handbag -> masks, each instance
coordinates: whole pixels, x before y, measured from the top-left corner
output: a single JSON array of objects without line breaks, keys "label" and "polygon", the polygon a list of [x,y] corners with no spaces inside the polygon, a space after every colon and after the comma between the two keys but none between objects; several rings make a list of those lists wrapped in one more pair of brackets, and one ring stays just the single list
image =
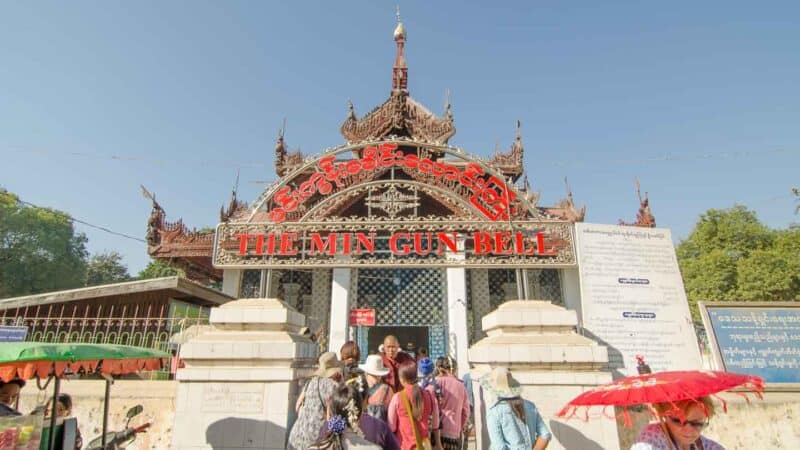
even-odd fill
[{"label": "handbag", "polygon": [[416,448],[419,450],[432,450],[432,446],[429,438],[422,438],[415,419],[414,418],[409,400],[406,395],[404,390],[399,392],[400,396],[407,414],[411,423],[415,438],[416,444]]}]

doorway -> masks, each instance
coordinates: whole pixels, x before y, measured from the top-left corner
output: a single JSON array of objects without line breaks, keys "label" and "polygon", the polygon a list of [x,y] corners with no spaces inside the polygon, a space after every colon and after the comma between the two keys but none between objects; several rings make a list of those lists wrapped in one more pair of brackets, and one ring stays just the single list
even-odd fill
[{"label": "doorway", "polygon": [[362,349],[362,353],[369,353],[367,354],[377,353],[379,347],[383,342],[385,336],[390,335],[396,336],[400,344],[402,350],[407,350],[407,344],[412,343],[416,346],[415,354],[421,348],[427,348],[429,341],[429,327],[425,326],[378,326],[374,327],[370,327],[368,335],[368,349]]}]

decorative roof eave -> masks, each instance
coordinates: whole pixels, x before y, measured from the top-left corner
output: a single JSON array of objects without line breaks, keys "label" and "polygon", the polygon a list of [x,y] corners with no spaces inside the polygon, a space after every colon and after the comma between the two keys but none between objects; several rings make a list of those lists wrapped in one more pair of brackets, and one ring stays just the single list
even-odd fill
[{"label": "decorative roof eave", "polygon": [[410,97],[406,91],[394,90],[385,102],[360,119],[356,116],[351,103],[348,117],[340,128],[341,133],[348,143],[352,143],[370,140],[380,140],[391,135],[406,136],[413,140],[434,144],[446,144],[451,137],[457,132],[451,114],[444,118],[439,118],[419,103]]},{"label": "decorative roof eave", "polygon": [[[212,260],[215,230],[203,231],[189,230],[183,223],[181,219],[175,222],[167,222],[165,211],[155,199],[155,196],[143,188],[143,194],[152,201],[152,209],[147,225],[146,241],[148,254],[152,257],[184,270],[190,279],[201,281],[218,281],[222,279],[222,273],[213,267]],[[247,205],[237,200],[234,192],[227,211],[222,207],[221,214],[229,220],[247,211]]]}]

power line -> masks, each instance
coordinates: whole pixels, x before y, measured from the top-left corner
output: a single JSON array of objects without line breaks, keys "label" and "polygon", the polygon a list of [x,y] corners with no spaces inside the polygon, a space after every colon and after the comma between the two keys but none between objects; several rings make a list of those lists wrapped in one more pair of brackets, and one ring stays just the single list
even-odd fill
[{"label": "power line", "polygon": [[[146,241],[140,238],[136,237],[123,233],[117,232],[102,226],[92,224],[88,222],[78,219],[62,211],[58,211],[63,214],[72,222],[78,223],[110,234],[118,236],[137,241],[137,242],[146,243]],[[52,209],[50,208],[45,208],[31,203],[23,200],[17,197],[19,203],[32,207],[40,209]]]}]

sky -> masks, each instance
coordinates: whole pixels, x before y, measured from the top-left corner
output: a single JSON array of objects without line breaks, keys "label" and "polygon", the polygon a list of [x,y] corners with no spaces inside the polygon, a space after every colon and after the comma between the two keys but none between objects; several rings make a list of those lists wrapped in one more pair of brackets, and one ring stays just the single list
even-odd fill
[{"label": "sky", "polygon": [[[554,204],[565,195],[564,176],[568,178],[578,205],[587,204],[587,222],[608,223],[634,219],[638,206],[634,180],[638,176],[660,226],[671,228],[676,242],[686,237],[704,210],[746,204],[770,227],[782,228],[799,221],[790,189],[800,183],[800,64],[799,2],[645,2],[625,1],[543,2],[399,1],[406,39],[410,95],[440,115],[449,89],[457,131],[450,144],[482,157],[510,147],[517,119],[522,122],[526,172],[533,188],[541,191],[541,204]],[[383,102],[391,91],[396,1],[326,2],[140,1],[0,2],[0,185],[33,204],[60,209],[83,221],[143,239],[151,204],[141,194],[140,184],[155,193],[171,220],[182,218],[191,227],[214,226],[240,172],[239,198],[251,202],[275,176],[273,148],[279,127],[286,117],[286,143],[310,156],[344,142],[338,130],[347,115],[347,100],[352,100],[359,116]],[[148,263],[146,244],[78,224],[78,229],[88,235],[90,252],[117,250],[134,275]]]}]

